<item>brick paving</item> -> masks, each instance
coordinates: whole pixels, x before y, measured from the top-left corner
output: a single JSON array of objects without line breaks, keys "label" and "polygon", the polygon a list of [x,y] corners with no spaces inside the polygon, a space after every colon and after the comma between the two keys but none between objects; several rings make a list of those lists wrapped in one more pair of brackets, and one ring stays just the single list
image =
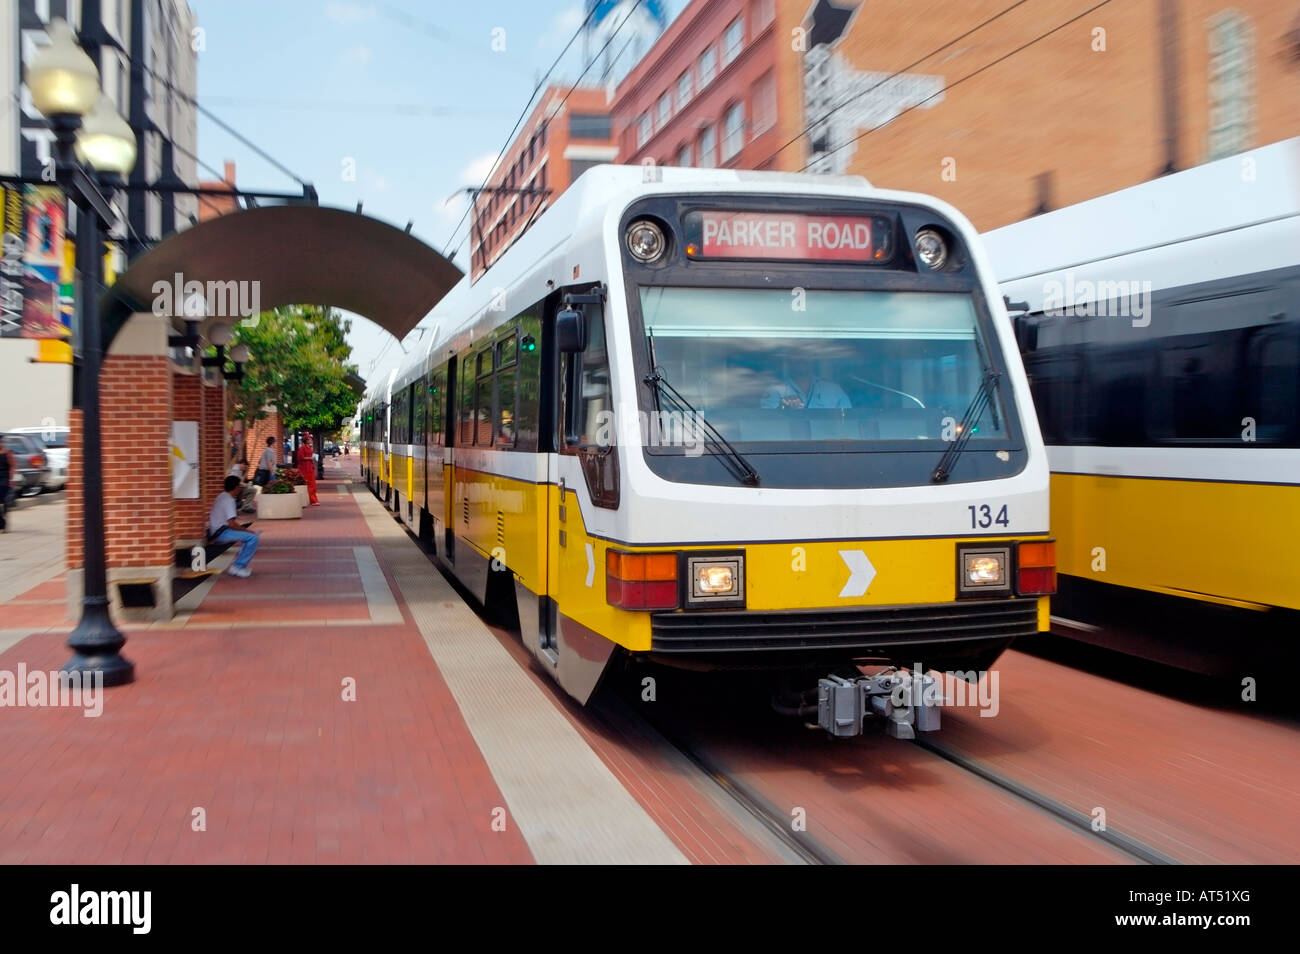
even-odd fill
[{"label": "brick paving", "polygon": [[[527,863],[533,858],[516,826],[494,831],[494,811],[506,804],[392,580],[387,580],[403,615],[401,624],[371,623],[353,547],[370,545],[371,537],[352,497],[326,488],[320,507],[307,509],[300,521],[262,522],[263,542],[249,580],[220,577],[194,613],[173,623],[122,627],[130,639],[124,652],[138,667],[135,684],[106,690],[102,715],[89,719],[77,708],[0,708],[0,863]],[[61,578],[35,586],[0,608],[0,630],[30,629],[32,633],[0,654],[2,671],[57,669],[68,657]],[[343,700],[345,680],[355,680],[356,701]],[[196,808],[203,810],[207,830],[195,831]]]}]

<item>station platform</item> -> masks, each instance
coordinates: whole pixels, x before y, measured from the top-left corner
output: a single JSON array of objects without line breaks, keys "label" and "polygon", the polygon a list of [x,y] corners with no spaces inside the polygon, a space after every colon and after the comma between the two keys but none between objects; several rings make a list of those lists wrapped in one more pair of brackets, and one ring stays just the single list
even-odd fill
[{"label": "station platform", "polygon": [[[565,713],[568,702],[517,661],[357,478],[357,456],[328,460],[318,507],[305,509],[301,519],[257,522],[263,538],[248,579],[214,575],[186,599],[186,611],[170,621],[121,626],[129,638],[123,652],[137,666],[134,684],[103,690],[102,713],[89,718],[80,707],[0,707],[0,864],[265,863],[675,863],[769,861],[720,810],[683,810],[680,784],[630,766],[617,738],[594,738]],[[66,595],[60,566],[45,560],[24,580],[11,573],[0,606],[0,672],[50,673],[68,661]],[[223,570],[234,558],[230,549],[213,564]]]}]

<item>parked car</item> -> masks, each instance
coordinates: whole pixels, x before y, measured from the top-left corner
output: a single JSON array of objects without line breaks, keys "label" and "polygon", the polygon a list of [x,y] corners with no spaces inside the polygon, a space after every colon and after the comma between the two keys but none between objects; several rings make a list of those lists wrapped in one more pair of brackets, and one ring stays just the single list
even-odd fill
[{"label": "parked car", "polygon": [[19,496],[33,496],[41,493],[49,470],[48,458],[44,446],[39,439],[28,434],[14,433],[7,433],[3,435],[3,442],[13,453],[18,465],[19,482],[15,488]]},{"label": "parked car", "polygon": [[332,441],[325,441],[322,446],[324,453],[332,455],[336,457],[342,453],[338,445]]},{"label": "parked car", "polygon": [[68,479],[70,451],[69,446],[70,429],[64,425],[53,427],[23,427],[11,428],[8,433],[32,436],[42,443],[48,458],[49,472],[46,476],[43,486],[44,491],[51,492],[63,489]]}]

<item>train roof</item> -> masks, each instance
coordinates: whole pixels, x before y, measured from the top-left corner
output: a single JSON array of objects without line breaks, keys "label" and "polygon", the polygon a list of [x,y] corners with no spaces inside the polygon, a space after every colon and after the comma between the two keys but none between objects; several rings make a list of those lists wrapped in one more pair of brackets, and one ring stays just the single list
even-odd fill
[{"label": "train roof", "polygon": [[427,358],[429,349],[449,341],[489,308],[496,288],[511,287],[572,237],[599,228],[610,205],[626,203],[637,197],[662,192],[715,191],[719,192],[766,191],[776,193],[837,195],[869,189],[871,185],[864,177],[745,170],[654,167],[649,177],[645,166],[599,165],[585,171],[491,267],[474,282],[467,275],[440,300],[420,324],[430,328],[418,349],[410,349],[401,364],[399,377],[404,379]]},{"label": "train roof", "polygon": [[1300,136],[1156,179],[984,233],[984,246],[999,282],[1004,283],[1215,234],[1300,215]]}]

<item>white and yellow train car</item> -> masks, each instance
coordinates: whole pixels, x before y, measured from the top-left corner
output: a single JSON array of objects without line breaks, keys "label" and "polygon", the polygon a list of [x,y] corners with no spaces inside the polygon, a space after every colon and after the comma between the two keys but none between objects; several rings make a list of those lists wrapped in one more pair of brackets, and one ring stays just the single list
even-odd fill
[{"label": "white and yellow train car", "polygon": [[1052,629],[1067,636],[1208,673],[1260,674],[1249,662],[1295,658],[1300,635],[1300,563],[1294,552],[1300,533],[1300,139],[1292,139],[1188,170],[990,232],[983,238],[1007,296],[1028,309],[1015,320],[1052,467],[1052,531],[1058,537],[1061,580]]},{"label": "white and yellow train car", "polygon": [[1048,465],[1010,323],[975,233],[960,213],[930,197],[872,189],[863,179],[664,168],[648,183],[641,168],[601,166],[586,172],[488,272],[459,284],[435,310],[428,348],[401,367],[382,406],[377,388],[361,410],[371,444],[382,441],[373,422],[389,411],[390,467],[380,445],[364,450],[374,490],[435,545],[438,559],[487,603],[515,604],[527,645],[572,696],[586,701],[616,652],[691,667],[767,668],[789,674],[850,673],[864,662],[973,671],[984,669],[1016,638],[1045,630],[1056,571],[1048,527]]}]

